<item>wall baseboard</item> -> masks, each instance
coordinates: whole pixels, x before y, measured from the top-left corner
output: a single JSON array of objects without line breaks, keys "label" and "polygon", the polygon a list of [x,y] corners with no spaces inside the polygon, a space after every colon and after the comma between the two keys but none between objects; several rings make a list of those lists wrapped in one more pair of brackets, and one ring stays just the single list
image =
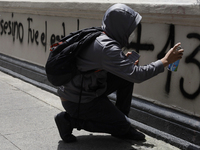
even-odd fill
[{"label": "wall baseboard", "polygon": [[[133,97],[131,111],[129,116],[131,124],[145,133],[158,139],[160,139],[173,145],[185,150],[200,150],[200,118],[193,116],[168,108],[152,103],[143,99],[138,99],[140,98]],[[43,67],[5,55],[0,53],[0,71],[1,71],[13,76],[30,83],[34,85],[50,92],[56,94],[56,87],[53,87],[48,81],[46,77],[44,67]],[[113,93],[108,97],[114,102],[117,96]]]}]

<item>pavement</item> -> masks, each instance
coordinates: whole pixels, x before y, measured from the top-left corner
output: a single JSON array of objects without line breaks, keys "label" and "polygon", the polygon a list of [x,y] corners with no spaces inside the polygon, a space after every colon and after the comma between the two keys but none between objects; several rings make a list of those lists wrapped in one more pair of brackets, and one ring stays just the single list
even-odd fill
[{"label": "pavement", "polygon": [[64,110],[60,102],[59,98],[55,95],[23,81],[19,79],[13,77],[2,72],[0,72],[0,139],[0,150],[112,150],[110,149],[119,150],[178,150],[180,149],[169,144],[146,135],[146,142],[139,142],[127,140],[123,140],[119,139],[113,137],[108,134],[93,133],[82,130],[79,131],[74,128],[73,133],[76,136],[78,141],[74,143],[64,143],[59,136],[57,128],[54,121],[54,116],[58,113]]}]

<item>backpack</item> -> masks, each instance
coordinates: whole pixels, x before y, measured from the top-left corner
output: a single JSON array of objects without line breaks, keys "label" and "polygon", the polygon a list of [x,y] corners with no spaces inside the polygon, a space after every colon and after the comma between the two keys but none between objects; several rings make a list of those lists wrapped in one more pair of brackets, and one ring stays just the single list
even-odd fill
[{"label": "backpack", "polygon": [[80,73],[77,68],[76,63],[76,57],[80,51],[80,50],[84,50],[90,43],[96,39],[96,37],[100,35],[103,31],[100,27],[96,28],[97,27],[91,27],[93,28],[89,28],[81,30],[71,33],[67,36],[62,39],[57,43],[51,45],[50,50],[51,51],[45,66],[45,69],[48,81],[55,86],[60,86],[67,83],[76,75]]}]

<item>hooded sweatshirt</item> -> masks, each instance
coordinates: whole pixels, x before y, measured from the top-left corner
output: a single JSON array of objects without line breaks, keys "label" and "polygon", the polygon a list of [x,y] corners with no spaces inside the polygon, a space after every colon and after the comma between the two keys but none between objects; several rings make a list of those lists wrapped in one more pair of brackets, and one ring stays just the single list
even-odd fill
[{"label": "hooded sweatshirt", "polygon": [[83,75],[77,75],[68,83],[58,88],[58,95],[63,98],[69,101],[73,102],[78,103],[81,89],[81,82],[83,76],[82,92],[81,99],[81,103],[85,103],[89,102],[93,100],[97,97],[102,95],[106,91],[107,83],[106,81],[108,72],[129,81],[133,83],[140,83],[151,78],[164,71],[164,67],[163,63],[159,60],[151,63],[145,66],[140,66],[134,65],[135,62],[128,57],[123,53],[122,48],[128,45],[128,39],[131,34],[140,22],[142,17],[139,14],[129,7],[123,4],[115,4],[108,9],[105,14],[102,21],[102,28],[104,32],[99,36],[90,44],[83,50],[79,54],[77,58],[77,66],[80,71],[85,72],[92,70],[101,70],[99,71],[94,71],[86,73]]}]

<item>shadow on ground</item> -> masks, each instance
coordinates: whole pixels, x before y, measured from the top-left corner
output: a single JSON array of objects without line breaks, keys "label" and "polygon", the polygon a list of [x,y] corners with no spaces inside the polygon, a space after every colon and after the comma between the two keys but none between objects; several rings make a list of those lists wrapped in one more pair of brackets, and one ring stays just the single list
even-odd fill
[{"label": "shadow on ground", "polygon": [[146,147],[147,149],[151,149],[155,146],[152,144],[150,144],[145,142],[141,142],[125,140],[118,139],[108,135],[107,136],[97,135],[88,135],[86,136],[77,136],[77,139],[78,141],[74,143],[64,143],[63,141],[59,141],[57,150],[112,150],[110,149],[119,150],[137,150],[137,147]]}]

